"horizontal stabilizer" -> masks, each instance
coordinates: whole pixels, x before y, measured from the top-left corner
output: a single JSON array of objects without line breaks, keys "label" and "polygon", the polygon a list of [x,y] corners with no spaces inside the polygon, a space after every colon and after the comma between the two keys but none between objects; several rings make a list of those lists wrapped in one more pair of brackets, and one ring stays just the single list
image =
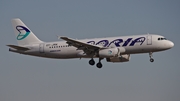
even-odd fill
[{"label": "horizontal stabilizer", "polygon": [[17,50],[25,51],[30,50],[29,48],[20,46],[14,45],[6,45]]}]

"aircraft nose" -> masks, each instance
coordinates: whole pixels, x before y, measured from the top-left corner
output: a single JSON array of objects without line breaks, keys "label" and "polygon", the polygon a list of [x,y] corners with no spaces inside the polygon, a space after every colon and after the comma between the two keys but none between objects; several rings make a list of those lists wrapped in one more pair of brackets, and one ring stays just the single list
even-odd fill
[{"label": "aircraft nose", "polygon": [[170,48],[174,47],[174,43],[171,41],[170,40],[168,44],[169,48]]}]

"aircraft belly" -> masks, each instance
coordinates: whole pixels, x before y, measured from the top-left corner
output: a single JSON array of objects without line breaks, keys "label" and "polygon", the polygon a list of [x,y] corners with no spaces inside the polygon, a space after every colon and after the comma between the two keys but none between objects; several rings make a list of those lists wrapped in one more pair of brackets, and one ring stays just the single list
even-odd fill
[{"label": "aircraft belly", "polygon": [[75,50],[69,49],[59,49],[55,50],[50,50],[46,53],[48,57],[57,58],[61,58],[59,59],[63,58],[61,59],[72,58],[77,58],[77,52]]}]

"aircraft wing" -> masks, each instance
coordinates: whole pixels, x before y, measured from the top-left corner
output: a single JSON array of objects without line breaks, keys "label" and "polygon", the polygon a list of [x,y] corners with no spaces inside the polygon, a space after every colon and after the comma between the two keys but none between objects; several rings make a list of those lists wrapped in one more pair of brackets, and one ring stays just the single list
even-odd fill
[{"label": "aircraft wing", "polygon": [[19,50],[26,51],[31,49],[25,47],[14,45],[6,45],[9,47]]},{"label": "aircraft wing", "polygon": [[68,42],[65,42],[71,46],[74,46],[75,47],[79,50],[83,50],[84,52],[88,54],[88,53],[95,52],[97,50],[105,48],[104,47],[96,45],[92,45],[78,40],[73,39],[66,37],[59,37],[62,39]]}]

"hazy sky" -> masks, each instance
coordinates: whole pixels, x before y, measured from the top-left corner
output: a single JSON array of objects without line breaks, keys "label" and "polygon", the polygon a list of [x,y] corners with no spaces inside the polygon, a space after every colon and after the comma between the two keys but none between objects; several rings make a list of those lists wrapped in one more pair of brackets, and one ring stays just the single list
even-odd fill
[{"label": "hazy sky", "polygon": [[[0,0],[0,44],[1,48],[0,55],[0,101],[180,101],[180,61],[179,57],[180,48],[179,44],[180,30],[180,0],[87,0],[10,0]],[[103,69],[98,69],[94,66],[90,66],[88,63],[89,59],[84,59],[56,60],[22,55],[9,52],[6,46],[8,44],[17,44],[14,32],[12,28],[11,21],[14,18],[20,18],[42,41],[58,41],[56,35],[67,36],[73,38],[89,38],[115,36],[129,35],[133,35],[151,33],[159,34],[164,36],[175,43],[175,46],[169,50],[152,54],[155,60],[154,63],[149,63],[149,54],[136,55],[132,55],[131,60],[127,63],[108,63],[104,60],[102,61],[103,65]]]}]

